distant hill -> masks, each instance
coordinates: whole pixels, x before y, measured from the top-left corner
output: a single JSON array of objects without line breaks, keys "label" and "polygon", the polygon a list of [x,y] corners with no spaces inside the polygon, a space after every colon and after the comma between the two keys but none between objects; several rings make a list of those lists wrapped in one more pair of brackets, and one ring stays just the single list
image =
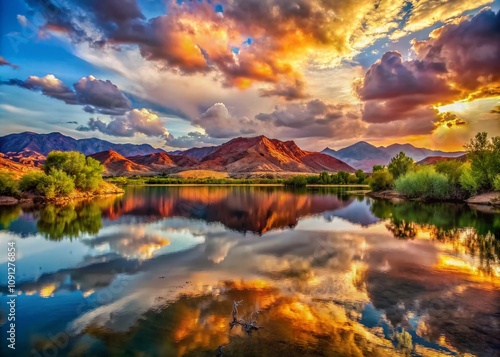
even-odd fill
[{"label": "distant hill", "polygon": [[90,155],[90,157],[94,158],[102,163],[105,169],[104,175],[119,175],[140,174],[149,172],[150,168],[144,165],[138,164],[128,159],[116,152],[111,150],[107,150],[109,151],[105,151]]},{"label": "distant hill", "polygon": [[336,151],[328,148],[324,149],[322,153],[332,156],[345,162],[355,168],[365,171],[371,171],[374,165],[385,165],[389,163],[391,158],[392,157],[380,149],[366,142],[362,141]]},{"label": "distant hill", "polygon": [[263,136],[248,138],[237,138],[219,146],[216,150],[209,155],[205,156],[199,163],[198,168],[225,171],[233,173],[248,172],[301,172],[342,171],[352,172],[355,170],[345,163],[335,158],[321,153],[305,151],[301,149],[292,141],[283,142],[276,139],[269,139]]},{"label": "distant hill", "polygon": [[44,163],[46,159],[46,156],[38,152],[29,149],[25,149],[19,152],[9,152],[3,153],[4,157],[12,161],[28,166],[37,167]]},{"label": "distant hill", "polygon": [[211,154],[219,148],[217,146],[213,146],[211,147],[192,148],[184,151],[178,152],[178,154],[179,154],[193,158],[198,159],[202,159],[207,156]]},{"label": "distant hill", "polygon": [[386,153],[392,158],[400,152],[403,151],[407,155],[413,158],[417,162],[431,156],[456,157],[461,156],[466,153],[462,151],[456,152],[447,152],[438,150],[434,150],[423,148],[416,147],[410,144],[392,144],[392,145],[385,147],[382,146],[378,148]]},{"label": "distant hill", "polygon": [[24,132],[22,133],[10,134],[0,138],[0,152],[5,153],[18,153],[27,150],[41,154],[45,156],[51,151],[57,150],[62,151],[79,151],[86,155],[90,155],[99,152],[111,150],[125,156],[145,155],[165,151],[161,149],[155,148],[148,144],[117,144],[96,138],[80,139],[78,140],[60,133],[56,132],[48,134],[39,134],[31,132]]},{"label": "distant hill", "polygon": [[456,157],[452,157],[434,156],[430,156],[424,159],[417,162],[417,164],[422,165],[431,165],[444,161],[450,161],[455,160],[463,162],[467,161],[466,160],[466,154]]},{"label": "distant hill", "polygon": [[41,170],[31,165],[27,165],[22,163],[15,162],[5,156],[4,154],[0,153],[0,172],[3,171],[7,171],[11,173],[17,178],[21,177],[21,176],[30,171],[37,170]]},{"label": "distant hill", "polygon": [[464,155],[464,152],[447,152],[436,150],[432,150],[424,148],[418,148],[410,144],[395,144],[385,147],[382,146],[378,147],[363,141],[338,150],[333,150],[329,148],[324,149],[322,153],[332,156],[345,162],[355,168],[365,171],[371,171],[374,165],[387,165],[393,157],[402,151],[417,162],[429,157],[456,157]]}]

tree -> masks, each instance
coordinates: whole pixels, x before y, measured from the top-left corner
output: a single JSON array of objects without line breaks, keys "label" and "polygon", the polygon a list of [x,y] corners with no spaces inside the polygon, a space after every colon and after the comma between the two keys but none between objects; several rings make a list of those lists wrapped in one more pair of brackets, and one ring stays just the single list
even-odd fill
[{"label": "tree", "polygon": [[392,175],[394,179],[396,179],[403,175],[407,173],[414,164],[414,160],[406,155],[402,150],[401,152],[391,159],[391,161],[388,166],[388,170]]},{"label": "tree", "polygon": [[286,180],[284,183],[285,186],[292,187],[305,187],[307,184],[307,180],[305,176],[299,175],[300,176],[295,176]]},{"label": "tree", "polygon": [[364,183],[366,179],[366,175],[363,171],[363,170],[358,169],[360,170],[356,170],[355,174],[357,181],[358,184],[360,184]]},{"label": "tree", "polygon": [[500,136],[494,137],[489,141],[486,132],[480,132],[464,146],[467,151],[467,156],[471,163],[471,174],[475,179],[478,186],[479,190],[489,190],[493,188],[495,178],[500,172]]},{"label": "tree", "polygon": [[64,172],[72,178],[76,188],[85,191],[91,191],[97,189],[99,184],[102,180],[103,167],[100,162],[90,157],[86,157],[81,153],[75,151],[71,152],[51,151],[48,156],[43,169],[48,176],[52,170],[60,170]]},{"label": "tree", "polygon": [[385,169],[385,166],[383,165],[374,165],[372,169],[373,174],[375,172],[381,171]]},{"label": "tree", "polygon": [[348,184],[350,174],[347,172],[343,171],[339,171],[335,174],[332,174],[332,183],[337,184]]},{"label": "tree", "polygon": [[374,191],[380,191],[387,190],[392,188],[394,183],[394,179],[391,173],[386,170],[382,170],[384,171],[378,171],[373,173],[370,178],[369,181],[370,188]]},{"label": "tree", "polygon": [[324,171],[325,172],[321,172],[319,176],[319,183],[322,184],[327,184],[331,183],[331,179],[329,174],[328,173]]}]

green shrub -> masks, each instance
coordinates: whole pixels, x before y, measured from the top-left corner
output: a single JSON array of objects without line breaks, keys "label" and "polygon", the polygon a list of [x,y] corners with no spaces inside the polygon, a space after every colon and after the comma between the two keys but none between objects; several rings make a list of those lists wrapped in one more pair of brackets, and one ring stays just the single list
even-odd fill
[{"label": "green shrub", "polygon": [[386,170],[381,170],[373,173],[370,178],[369,181],[370,188],[374,191],[381,191],[390,189],[393,187],[394,181],[392,174]]},{"label": "green shrub", "polygon": [[348,184],[349,182],[349,177],[351,175],[347,172],[343,171],[339,171],[335,174],[333,174],[329,177],[331,177],[330,183],[335,184]]},{"label": "green shrub", "polygon": [[38,186],[40,183],[43,187],[48,181],[48,176],[43,172],[30,172],[23,175],[19,183],[19,187],[22,192],[31,192],[37,194],[42,194],[38,190]]},{"label": "green shrub", "polygon": [[467,192],[472,195],[476,194],[481,188],[482,184],[481,183],[482,181],[478,175],[476,171],[473,170],[469,164],[465,164],[461,175],[459,179],[460,186]]},{"label": "green shrub", "polygon": [[51,183],[54,187],[54,192],[55,190],[56,195],[60,195],[65,196],[69,194],[74,191],[75,187],[75,183],[69,175],[64,172],[60,170],[52,170],[49,176]]},{"label": "green shrub", "polygon": [[0,172],[0,195],[8,196],[12,196],[16,197],[19,196],[19,191],[18,184],[14,177],[11,173],[7,172]]},{"label": "green shrub", "polygon": [[356,183],[360,184],[364,184],[366,181],[366,177],[367,177],[363,170],[358,169],[357,171],[356,169],[355,175],[356,179]]},{"label": "green shrub", "polygon": [[465,184],[474,188],[478,185],[476,191],[487,191],[494,188],[494,180],[500,173],[500,136],[493,137],[489,140],[486,132],[476,133],[475,138],[471,139],[469,143],[464,146],[467,151],[467,157],[471,163],[470,167],[472,172],[472,177],[468,173],[464,178]]},{"label": "green shrub", "polygon": [[494,188],[496,191],[500,191],[500,174],[496,176],[493,183]]},{"label": "green shrub", "polygon": [[25,174],[21,179],[19,186],[22,192],[30,192],[39,195],[44,196],[49,199],[54,198],[57,196],[66,196],[74,191],[74,183],[71,177],[61,170],[53,169],[49,175],[42,172],[34,172]]},{"label": "green shrub", "polygon": [[307,180],[305,176],[295,176],[293,177],[288,179],[284,181],[285,186],[294,187],[305,187],[307,184]]},{"label": "green shrub", "polygon": [[386,168],[385,167],[384,165],[374,165],[372,169],[373,174],[375,172],[382,171]]},{"label": "green shrub", "polygon": [[423,167],[417,171],[409,172],[395,181],[395,190],[410,198],[435,199],[446,199],[450,198],[451,192],[451,186],[447,177],[443,174],[436,172],[432,167]]},{"label": "green shrub", "polygon": [[44,169],[45,172],[48,176],[52,170],[60,170],[64,172],[74,180],[74,184],[76,188],[85,191],[93,191],[97,189],[102,179],[103,166],[96,160],[74,151],[70,152],[53,151],[48,154]]},{"label": "green shrub", "polygon": [[442,161],[435,164],[435,168],[436,172],[444,174],[449,180],[451,184],[459,184],[460,178],[466,166],[465,167],[464,163],[458,160],[450,160],[446,161]]}]

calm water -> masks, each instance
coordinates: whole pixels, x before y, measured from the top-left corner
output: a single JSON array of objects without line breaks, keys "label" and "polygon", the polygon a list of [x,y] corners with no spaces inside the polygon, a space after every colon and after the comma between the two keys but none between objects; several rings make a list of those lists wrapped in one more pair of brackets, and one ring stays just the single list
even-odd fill
[{"label": "calm water", "polygon": [[[63,208],[48,206],[39,209],[16,207],[0,207],[0,295],[2,355],[77,356],[216,356],[221,345],[222,356],[441,356],[456,355],[499,356],[500,349],[500,212],[472,209],[462,204],[439,204],[395,203],[367,198],[338,189],[312,189],[296,191],[265,187],[157,187],[128,187],[124,195]],[[17,248],[17,337],[15,354],[6,348],[7,286],[7,244],[15,240]],[[238,325],[229,330],[234,301],[241,301],[236,314],[238,320],[254,323],[261,328],[250,336]]]}]

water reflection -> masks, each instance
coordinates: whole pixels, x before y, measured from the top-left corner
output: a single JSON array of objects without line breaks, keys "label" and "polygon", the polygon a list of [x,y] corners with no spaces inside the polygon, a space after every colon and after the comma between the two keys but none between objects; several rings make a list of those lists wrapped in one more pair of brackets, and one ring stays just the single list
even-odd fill
[{"label": "water reflection", "polygon": [[[60,207],[48,206],[41,209],[15,207],[0,211],[0,217],[6,217],[0,241],[16,240],[18,248],[18,301],[25,306],[18,318],[27,330],[19,337],[20,353],[27,356],[33,348],[42,353],[57,345],[50,336],[57,336],[66,341],[62,355],[96,356],[134,354],[149,356],[216,356],[218,346],[224,345],[224,356],[300,355],[304,356],[392,356],[406,351],[401,341],[411,337],[411,353],[418,356],[471,354],[492,357],[500,348],[500,325],[499,214],[494,212],[473,210],[464,205],[401,203],[374,200],[331,189],[297,192],[265,187],[131,187],[124,196]],[[238,315],[249,319],[251,314],[259,310],[258,324],[263,327],[250,338],[240,328],[229,329],[233,301],[241,301]],[[6,281],[0,276],[1,307],[6,296]],[[5,261],[0,261],[0,270],[5,269]]]}]

